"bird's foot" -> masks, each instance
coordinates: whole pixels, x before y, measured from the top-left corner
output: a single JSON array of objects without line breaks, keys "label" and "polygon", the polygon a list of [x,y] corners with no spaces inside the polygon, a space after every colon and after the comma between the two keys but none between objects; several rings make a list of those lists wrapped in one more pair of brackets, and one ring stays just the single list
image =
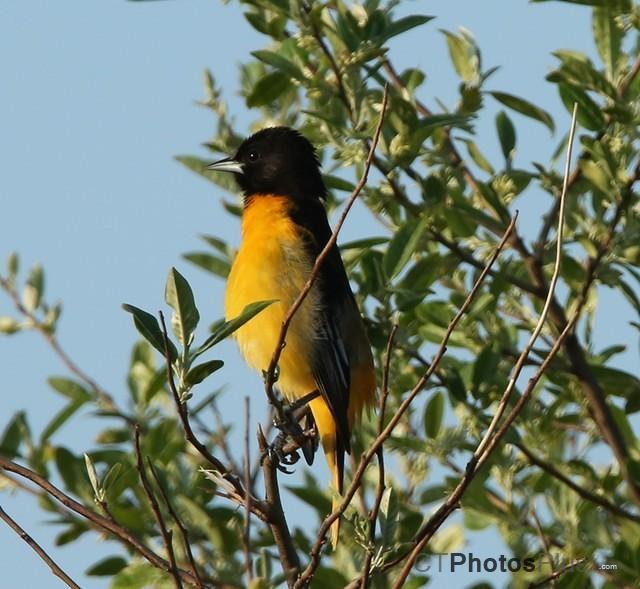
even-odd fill
[{"label": "bird's foot", "polygon": [[280,431],[272,443],[268,445],[263,454],[262,461],[268,454],[282,473],[290,474],[294,472],[286,467],[297,463],[300,458],[298,450],[302,450],[307,464],[311,465],[318,444],[317,431],[310,414],[303,416],[305,425],[304,430],[299,422],[295,420],[293,413],[287,409],[285,413],[287,418],[283,421],[279,421],[274,424]]}]

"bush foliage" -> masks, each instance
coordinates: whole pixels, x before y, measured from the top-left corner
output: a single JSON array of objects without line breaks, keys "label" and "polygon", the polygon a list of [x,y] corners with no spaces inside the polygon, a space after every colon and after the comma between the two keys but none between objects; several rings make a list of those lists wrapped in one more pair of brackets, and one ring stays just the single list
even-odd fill
[{"label": "bush foliage", "polygon": [[[264,46],[239,66],[243,97],[255,116],[254,128],[278,123],[299,128],[320,149],[331,209],[339,209],[364,171],[386,84],[389,98],[368,182],[359,197],[381,224],[379,235],[340,246],[368,328],[380,379],[388,367],[387,424],[432,363],[432,356],[517,210],[531,198],[548,206],[532,240],[516,227],[448,341],[448,350],[384,444],[387,465],[384,491],[379,485],[379,464],[372,460],[343,519],[341,541],[335,552],[324,546],[312,578],[313,586],[360,586],[366,568],[371,587],[393,587],[408,556],[424,536],[424,524],[469,471],[467,464],[490,423],[520,355],[542,312],[556,258],[556,233],[568,127],[534,103],[492,83],[493,64],[484,64],[480,49],[469,32],[437,31],[430,15],[397,16],[397,0],[306,2],[295,0],[248,0],[240,2],[249,25],[264,35]],[[570,113],[577,102],[577,157],[568,174],[559,286],[550,296],[548,317],[506,407],[509,412],[525,393],[528,378],[539,370],[568,323],[575,322],[506,434],[475,474],[459,500],[461,517],[443,518],[422,554],[452,552],[479,531],[492,529],[501,536],[508,554],[548,564],[511,573],[509,586],[522,588],[558,573],[556,587],[632,587],[640,569],[640,448],[634,421],[640,408],[640,379],[613,366],[629,342],[603,348],[592,333],[602,287],[613,289],[625,299],[632,327],[640,330],[640,233],[638,136],[640,85],[640,7],[630,0],[572,0],[591,7],[597,62],[576,50],[557,50],[555,69],[547,76]],[[243,450],[228,446],[229,432],[242,427],[216,412],[217,394],[203,394],[226,380],[215,346],[268,303],[256,304],[234,323],[219,322],[205,335],[189,283],[173,269],[166,284],[172,331],[168,344],[156,316],[126,304],[143,339],[132,349],[126,403],[118,403],[72,363],[69,376],[49,379],[52,390],[69,401],[41,432],[33,431],[24,412],[8,418],[0,438],[0,474],[11,474],[6,486],[32,478],[44,513],[57,518],[59,546],[96,530],[122,543],[124,553],[89,565],[88,575],[108,576],[113,588],[196,586],[262,587],[301,584],[296,574],[305,570],[332,497],[326,483],[305,466],[303,484],[294,487],[278,474],[285,516],[293,494],[318,515],[314,523],[289,518],[292,545],[288,557],[272,521],[256,512],[245,530]],[[395,38],[419,27],[424,35],[442,35],[460,82],[456,104],[427,104],[419,98],[427,73],[416,68],[398,70],[387,53]],[[0,318],[0,330],[7,335],[35,329],[64,356],[56,335],[60,308],[46,304],[43,269],[36,267],[23,277],[14,254],[1,278],[3,291],[15,300],[16,316]],[[206,72],[204,105],[215,118],[215,131],[207,146],[215,157],[232,152],[252,129],[237,128],[212,73]],[[550,129],[558,146],[551,159],[516,168],[517,123],[523,115]],[[85,405],[95,405],[106,423],[84,453],[57,444],[55,433]],[[214,235],[203,250],[184,257],[216,277],[226,277],[234,249]],[[479,150],[474,123],[494,104],[501,106],[494,123],[502,155],[496,162]],[[255,464],[248,477],[256,511],[271,503],[267,471]],[[180,155],[180,162],[234,195],[232,180],[204,169],[209,160]],[[356,447],[365,452],[378,434],[378,416],[373,414],[358,431]],[[404,585],[413,588],[438,583],[417,562]],[[45,483],[54,480],[85,510],[68,510]],[[231,195],[225,205],[230,216],[241,214]],[[300,570],[284,570],[293,549]],[[171,360],[175,389],[167,379],[165,356]],[[389,357],[385,353],[392,330],[395,336]]]}]

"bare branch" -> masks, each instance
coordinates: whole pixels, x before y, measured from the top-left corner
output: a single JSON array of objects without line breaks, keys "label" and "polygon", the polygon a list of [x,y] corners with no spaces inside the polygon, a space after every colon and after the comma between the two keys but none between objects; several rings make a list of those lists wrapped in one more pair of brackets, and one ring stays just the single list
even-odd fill
[{"label": "bare branch", "polygon": [[134,428],[134,442],[136,454],[136,462],[137,468],[144,491],[151,507],[162,536],[164,545],[169,559],[169,572],[173,577],[176,589],[182,589],[182,585],[176,562],[171,531],[167,529],[163,516],[156,498],[147,477],[140,446],[140,428],[137,424]]},{"label": "bare branch", "polygon": [[[134,551],[142,556],[152,565],[166,572],[170,572],[170,563],[154,552],[128,530],[119,524],[97,513],[83,505],[61,491],[53,484],[33,471],[5,458],[0,455],[0,469],[13,473],[32,482],[71,511],[79,515],[90,522],[98,528],[113,535]],[[197,580],[189,571],[179,570],[182,581],[194,587],[199,587]],[[207,582],[219,587],[228,587],[233,585],[208,580]]]},{"label": "bare branch", "polygon": [[28,319],[31,324],[42,336],[54,352],[71,373],[91,389],[104,409],[117,411],[117,407],[115,402],[111,396],[93,379],[76,364],[62,347],[59,342],[54,333],[49,329],[31,312],[23,305],[17,292],[8,281],[0,276],[0,286],[9,296],[12,300],[18,312]]},{"label": "bare branch", "polygon": [[640,515],[635,514],[613,503],[604,497],[580,486],[550,463],[542,459],[537,456],[521,443],[516,443],[515,445],[527,458],[530,462],[543,470],[577,493],[582,498],[602,507],[611,513],[615,515],[640,524]]},{"label": "bare branch", "polygon": [[250,400],[248,396],[245,399],[245,426],[244,437],[245,453],[243,466],[244,472],[245,500],[244,523],[242,542],[245,554],[245,565],[248,583],[250,585],[253,578],[253,564],[252,560],[250,539],[251,511],[251,492],[251,478],[250,455],[249,433],[250,423]]},{"label": "bare branch", "polygon": [[528,589],[537,589],[546,585],[556,580],[565,573],[574,568],[585,562],[586,558],[580,558],[564,566],[553,573],[551,575],[540,581],[529,584]]},{"label": "bare branch", "polygon": [[[534,505],[532,505],[530,511],[537,531],[541,541],[544,553],[547,558],[553,574],[555,571],[555,565],[554,560],[550,551],[550,545],[548,537],[545,534],[540,521],[537,515],[536,510]],[[551,586],[555,588],[556,586],[555,578],[550,580]]]},{"label": "bare branch", "polygon": [[27,543],[49,567],[54,575],[61,579],[67,586],[73,589],[81,589],[79,585],[72,580],[48,554],[16,521],[7,514],[0,505],[0,517],[11,529],[17,533],[19,537]]},{"label": "bare branch", "polygon": [[537,339],[544,326],[553,298],[560,271],[562,251],[565,203],[568,185],[573,143],[575,134],[578,104],[575,102],[572,116],[572,120],[569,135],[567,150],[563,188],[560,198],[556,248],[556,258],[553,272],[544,306],[541,312],[536,326],[528,342],[522,351],[514,367],[513,372],[486,433],[474,453],[476,461],[482,455],[504,412],[522,370]]},{"label": "bare branch", "polygon": [[385,87],[380,110],[380,115],[365,164],[363,173],[346,204],[337,222],[329,239],[316,259],[310,274],[304,286],[290,307],[283,322],[275,349],[268,368],[265,381],[265,390],[271,404],[281,413],[282,409],[274,393],[273,389],[275,382],[275,374],[281,354],[284,348],[287,332],[295,314],[298,310],[311,290],[320,270],[321,265],[337,242],[338,235],[345,221],[348,214],[359,195],[366,184],[371,165],[380,136],[384,120],[388,97],[388,89]]},{"label": "bare branch", "polygon": [[205,589],[203,581],[199,573],[193,554],[188,531],[181,519],[178,515],[173,506],[155,468],[152,463],[148,464],[168,510],[179,529],[182,537],[184,550],[187,557],[193,574],[197,582],[198,589]]},{"label": "bare branch", "polygon": [[268,451],[267,443],[260,425],[257,433],[259,450],[264,456],[262,466],[268,510],[268,520],[282,563],[283,569],[287,578],[288,587],[293,587],[294,580],[300,568],[300,563],[298,555],[292,540],[281,501],[277,476],[277,467]]},{"label": "bare branch", "polygon": [[[383,446],[380,446],[377,454],[378,460],[378,482],[376,496],[374,504],[368,518],[370,529],[370,541],[371,545],[364,562],[362,580],[360,585],[361,589],[367,589],[370,581],[370,570],[374,552],[375,540],[376,523],[385,489],[385,470]],[[378,426],[377,435],[380,436],[384,427],[386,407],[389,391],[389,376],[391,359],[395,337],[398,329],[398,323],[394,321],[390,331],[385,352],[385,357],[381,387],[382,391],[379,406]]]},{"label": "bare branch", "polygon": [[470,306],[494,263],[510,237],[515,227],[516,215],[509,224],[502,239],[481,273],[458,312],[449,324],[439,348],[431,364],[398,408],[387,425],[372,443],[363,455],[349,487],[343,495],[343,499],[333,512],[325,518],[319,530],[310,554],[311,558],[308,565],[296,582],[295,589],[302,589],[310,580],[319,564],[320,558],[320,552],[326,536],[333,522],[345,511],[358,488],[367,466],[382,445],[390,436],[404,414],[413,401],[436,370],[447,349],[447,345],[450,337],[459,322]]}]

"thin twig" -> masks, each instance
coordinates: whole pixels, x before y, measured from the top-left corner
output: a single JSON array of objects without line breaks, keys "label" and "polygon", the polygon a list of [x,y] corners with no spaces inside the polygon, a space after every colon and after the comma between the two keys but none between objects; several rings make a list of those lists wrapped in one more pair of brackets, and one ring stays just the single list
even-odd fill
[{"label": "thin twig", "polygon": [[[367,589],[370,581],[370,570],[374,552],[375,544],[376,523],[385,489],[385,470],[383,446],[380,446],[377,456],[378,460],[378,483],[375,501],[369,516],[370,536],[370,546],[363,565],[363,573],[361,585],[361,589]],[[383,430],[384,426],[386,407],[389,391],[389,376],[391,359],[395,338],[398,328],[398,323],[394,321],[390,331],[385,352],[385,356],[381,387],[382,391],[379,406],[379,411],[377,435],[380,436]]]},{"label": "thin twig", "polygon": [[460,499],[474,478],[501,440],[530,397],[538,382],[563,345],[565,339],[572,330],[580,315],[583,306],[579,306],[538,369],[529,382],[518,401],[489,442],[484,452],[477,461],[471,460],[467,466],[465,474],[458,484],[445,501],[416,534],[413,547],[408,556],[403,554],[388,563],[389,568],[407,559],[394,584],[392,589],[399,589],[403,585],[418,557],[429,541],[444,522],[458,507]]},{"label": "thin twig", "polygon": [[[49,329],[38,319],[34,313],[29,311],[22,303],[16,289],[5,279],[0,276],[0,286],[9,296],[12,300],[16,308],[22,315],[28,319],[31,324],[42,336],[69,371],[92,390],[104,409],[112,410],[116,410],[116,404],[111,396],[93,379],[78,366],[65,351],[60,344],[54,333]],[[125,415],[120,416],[126,419]]]},{"label": "thin twig", "polygon": [[54,575],[61,579],[67,586],[73,589],[81,589],[79,585],[75,583],[34,539],[12,518],[4,510],[0,505],[0,517],[11,529],[17,533],[19,537],[27,543],[49,567]]},{"label": "thin twig", "polygon": [[300,561],[295,547],[293,543],[282,505],[277,477],[277,466],[270,455],[265,437],[259,425],[257,433],[259,452],[264,455],[262,466],[266,497],[266,503],[269,509],[268,514],[268,520],[282,563],[282,567],[287,579],[288,586],[292,587],[300,567]]},{"label": "thin twig", "polygon": [[365,162],[364,170],[360,179],[347,202],[337,222],[329,239],[316,259],[310,274],[304,286],[290,307],[283,321],[275,349],[268,367],[265,382],[265,390],[270,403],[281,412],[281,407],[273,391],[276,369],[285,344],[286,335],[294,316],[311,290],[318,275],[322,264],[336,244],[338,236],[348,214],[359,195],[366,184],[371,165],[380,136],[384,120],[388,97],[388,88],[385,88],[380,109],[380,114],[369,152]]},{"label": "thin twig", "polygon": [[467,466],[465,474],[447,499],[416,535],[416,542],[393,585],[393,589],[397,589],[403,585],[420,553],[435,532],[457,507],[460,499],[475,476],[504,435],[510,425],[524,405],[523,399],[527,399],[533,389],[532,383],[537,383],[547,366],[556,355],[568,332],[557,339],[554,346],[529,382],[529,386],[516,405],[518,412],[512,411],[500,428],[496,431],[500,419],[504,413],[506,406],[523,366],[544,323],[553,295],[553,289],[558,278],[562,249],[562,240],[564,220],[563,216],[572,145],[575,130],[577,109],[577,104],[574,108],[567,155],[567,164],[565,170],[565,189],[561,195],[561,200],[556,253],[556,261],[547,299],[531,338],[523,350],[514,368],[513,374],[507,385],[491,423],[477,447]]},{"label": "thin twig", "polygon": [[457,325],[470,306],[494,263],[513,232],[517,217],[517,213],[509,224],[500,242],[457,313],[449,324],[439,348],[429,367],[400,405],[387,425],[372,443],[362,457],[358,468],[354,474],[350,486],[344,493],[343,498],[334,511],[326,517],[320,527],[314,544],[311,550],[309,563],[295,585],[295,589],[302,589],[310,580],[319,564],[321,549],[331,525],[345,511],[359,486],[365,471],[368,465],[378,450],[390,436],[410,405],[436,370],[447,349],[448,341]]},{"label": "thin twig", "polygon": [[[537,531],[541,541],[544,553],[548,560],[553,574],[555,571],[555,565],[554,560],[550,551],[550,544],[548,539],[543,530],[542,525],[537,515],[536,511],[535,506],[532,505],[531,512],[532,517]],[[552,586],[552,587],[556,587],[555,578],[550,581]]]},{"label": "thin twig", "polygon": [[549,576],[544,579],[540,581],[529,584],[528,589],[537,589],[544,586],[553,581],[559,578],[563,574],[585,562],[586,558],[581,558],[568,564],[559,569]]},{"label": "thin twig", "polygon": [[512,375],[500,400],[498,407],[486,432],[474,454],[474,459],[478,459],[483,453],[500,420],[503,415],[521,372],[538,337],[544,326],[553,298],[560,271],[562,254],[564,219],[564,212],[571,162],[572,150],[576,127],[578,104],[574,105],[568,141],[563,188],[560,198],[556,248],[556,258],[553,272],[545,302],[536,326],[532,333],[528,342],[522,351],[514,367]]},{"label": "thin twig", "polygon": [[571,489],[584,499],[600,506],[615,515],[640,524],[640,515],[635,514],[613,503],[604,497],[597,494],[577,484],[571,479],[558,470],[554,465],[538,457],[526,447],[520,443],[513,444],[524,454],[531,463],[543,470]]},{"label": "thin twig", "polygon": [[137,468],[143,487],[146,496],[148,500],[161,533],[169,561],[169,573],[172,575],[176,589],[182,589],[182,584],[176,563],[175,554],[173,547],[172,534],[168,529],[156,498],[147,477],[140,445],[140,428],[137,423],[134,429],[134,443],[136,455],[136,462]]},{"label": "thin twig", "polygon": [[206,589],[195,561],[189,537],[189,532],[174,508],[155,468],[152,463],[148,463],[157,486],[159,489],[167,509],[181,532],[184,550],[189,562],[191,570],[196,580],[199,589]]},{"label": "thin twig", "polygon": [[[170,564],[143,543],[124,527],[84,506],[63,492],[47,480],[33,471],[10,460],[0,456],[0,469],[13,473],[32,482],[71,511],[79,515],[96,526],[96,527],[113,535],[130,548],[142,556],[152,565],[162,570],[169,572]],[[184,582],[194,587],[198,587],[197,579],[188,571],[179,570],[181,577]],[[216,581],[207,581],[217,586],[228,586],[231,584],[223,584]]]},{"label": "thin twig", "polygon": [[[219,475],[228,483],[229,498],[240,505],[245,505],[245,493],[249,493],[249,489],[244,489],[239,477],[210,452],[207,448],[197,437],[193,431],[190,423],[187,404],[182,401],[175,382],[170,352],[168,336],[164,315],[160,310],[159,314],[165,348],[165,357],[167,369],[167,378],[181,422],[186,439],[208,463],[212,465]],[[256,499],[252,498],[251,507],[256,515],[263,521],[268,520],[265,512],[266,506]]]},{"label": "thin twig", "polygon": [[249,433],[250,421],[250,400],[248,396],[245,399],[245,421],[244,442],[245,448],[244,465],[244,485],[246,490],[245,497],[244,524],[242,541],[245,554],[245,565],[247,576],[249,586],[253,577],[253,566],[250,541],[251,496],[250,492],[251,486],[250,455]]}]

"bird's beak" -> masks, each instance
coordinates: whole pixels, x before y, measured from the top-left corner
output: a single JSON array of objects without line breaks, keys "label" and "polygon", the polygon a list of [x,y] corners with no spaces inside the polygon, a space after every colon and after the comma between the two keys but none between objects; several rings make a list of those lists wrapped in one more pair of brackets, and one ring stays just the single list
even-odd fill
[{"label": "bird's beak", "polygon": [[229,172],[242,175],[244,173],[243,168],[243,164],[237,161],[230,157],[218,161],[211,164],[206,167],[207,170]]}]

